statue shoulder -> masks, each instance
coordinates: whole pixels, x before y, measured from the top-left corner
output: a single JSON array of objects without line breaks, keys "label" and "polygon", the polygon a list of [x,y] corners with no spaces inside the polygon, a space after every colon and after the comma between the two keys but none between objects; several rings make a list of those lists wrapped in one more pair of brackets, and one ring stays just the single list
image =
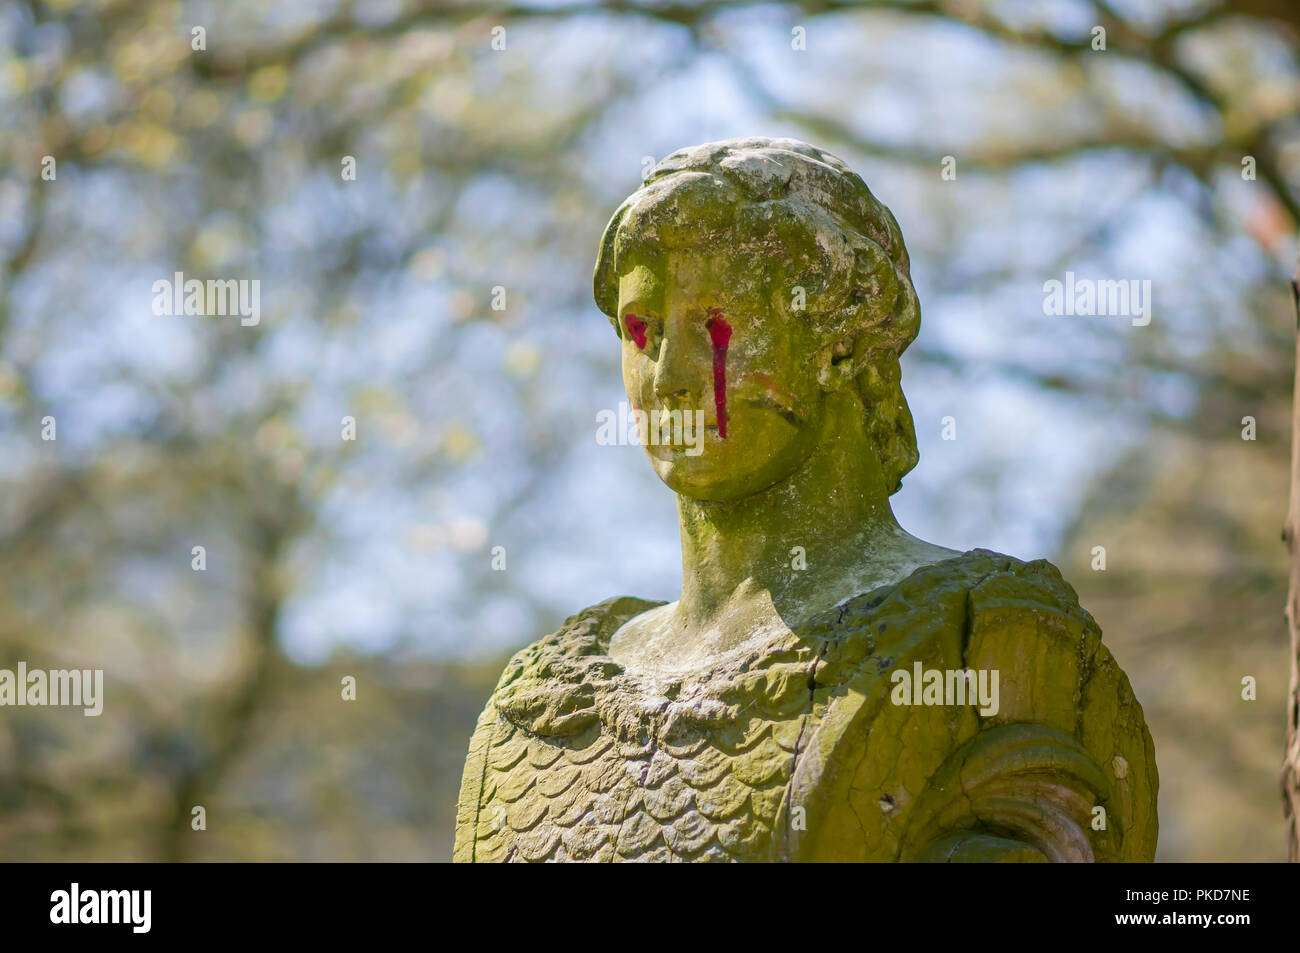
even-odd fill
[{"label": "statue shoulder", "polygon": [[[1154,853],[1156,786],[1154,751],[1144,717],[1125,676],[1102,643],[1100,629],[1057,569],[1045,560],[1027,562],[983,549],[919,568],[898,584],[858,595],[823,615],[811,629],[824,642],[816,675],[818,727],[808,740],[795,782],[796,799],[825,820],[820,831],[799,839],[795,856],[829,858],[859,830],[873,859],[986,859],[995,853],[1022,860],[1028,854],[1054,860],[1149,860]],[[963,685],[962,672],[975,676]]]},{"label": "statue shoulder", "polygon": [[583,609],[567,618],[556,631],[530,644],[517,652],[506,665],[496,691],[529,674],[552,676],[550,672],[538,672],[568,659],[577,659],[604,654],[615,631],[630,619],[666,603],[619,595]]},{"label": "statue shoulder", "polygon": [[1017,609],[1061,614],[1079,626],[1096,632],[1100,631],[1094,619],[1081,605],[1076,591],[1064,578],[1057,567],[1045,559],[1024,561],[983,550],[976,550],[971,552],[988,571],[981,574],[970,590],[971,608],[974,613],[986,613]]},{"label": "statue shoulder", "polygon": [[1018,563],[1013,572],[992,575],[971,591],[971,626],[964,656],[969,668],[997,670],[1001,687],[999,709],[981,727],[1010,729],[1032,723],[1065,738],[1056,750],[1072,749],[1096,769],[1093,778],[1076,786],[1077,794],[1089,793],[1088,814],[1075,814],[1098,859],[1151,861],[1156,847],[1158,776],[1152,739],[1143,712],[1127,677],[1103,641],[1102,632],[1091,615],[1080,606],[1076,593],[1049,562]]},{"label": "statue shoulder", "polygon": [[[611,634],[632,617],[663,603],[624,596],[608,599],[572,615],[554,632],[526,646],[511,657],[478,720],[469,747],[458,800],[457,827],[453,856],[456,861],[491,859],[492,834],[499,826],[503,800],[490,782],[511,759],[528,748],[524,739],[538,734],[553,739],[574,738],[593,728],[598,720],[593,704],[597,688],[617,674],[617,667],[605,654]],[[497,811],[486,811],[493,804]]]},{"label": "statue shoulder", "polygon": [[917,653],[940,657],[958,666],[977,625],[985,626],[1021,613],[1058,618],[1095,635],[1099,632],[1093,618],[1081,607],[1076,594],[1053,565],[1045,560],[1027,562],[988,550],[977,549],[919,567],[898,582],[861,592],[810,619],[798,629],[801,635],[820,648],[823,661],[818,670],[818,682],[825,684],[852,679],[865,662],[882,671]]},{"label": "statue shoulder", "polygon": [[630,619],[663,603],[625,596],[605,600],[567,618],[557,631],[520,650],[508,662],[494,691],[491,703],[503,717],[537,734],[551,736],[568,736],[580,732],[596,719],[592,703],[596,693],[623,670],[607,654],[610,639],[614,632]]}]

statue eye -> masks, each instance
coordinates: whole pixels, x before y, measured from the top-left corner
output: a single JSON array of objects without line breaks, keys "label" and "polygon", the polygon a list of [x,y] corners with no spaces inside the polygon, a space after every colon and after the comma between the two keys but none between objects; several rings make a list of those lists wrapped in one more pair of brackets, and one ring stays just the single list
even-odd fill
[{"label": "statue eye", "polygon": [[647,323],[635,314],[630,313],[625,316],[624,321],[627,331],[638,348],[644,350],[647,343],[646,328],[647,330]]}]

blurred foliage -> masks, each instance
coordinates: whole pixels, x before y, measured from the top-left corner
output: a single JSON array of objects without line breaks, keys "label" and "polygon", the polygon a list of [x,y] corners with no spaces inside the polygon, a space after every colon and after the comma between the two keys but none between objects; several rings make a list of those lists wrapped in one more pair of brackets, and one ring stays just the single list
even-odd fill
[{"label": "blurred foliage", "polygon": [[[843,155],[900,217],[927,319],[904,363],[923,459],[899,501],[913,528],[943,544],[1054,550],[1146,703],[1161,770],[1162,859],[1280,859],[1284,846],[1278,788],[1286,681],[1283,548],[1292,332],[1285,292],[1300,205],[1300,8],[1290,1],[934,0],[488,5],[400,0],[14,2],[0,8],[0,667],[104,667],[108,699],[100,719],[61,710],[0,711],[0,859],[413,859],[449,857],[455,792],[469,732],[507,651],[553,629],[561,617],[620,590],[671,585],[672,505],[639,459],[594,455],[593,412],[619,399],[616,347],[588,299],[591,262],[603,222],[655,156],[694,142],[745,134],[796,135]],[[1042,320],[1041,283],[1066,271],[1153,279],[1159,309],[1151,327]],[[151,284],[175,274],[261,280],[262,323],[151,315]],[[961,407],[963,439],[940,445],[933,420]],[[1108,572],[1090,571],[1091,546],[1108,546]],[[487,552],[502,543],[511,570],[494,574]],[[1239,700],[1244,674],[1259,678],[1259,701]],[[340,700],[340,678],[358,677],[358,701]],[[193,805],[208,808],[208,831],[189,830]],[[1255,443],[1238,437],[1245,414],[1260,421]],[[957,157],[957,183],[939,177],[942,156]],[[358,440],[339,440],[342,417],[356,417]],[[192,546],[207,548],[207,571],[191,570]],[[43,417],[56,418],[58,440],[41,440]],[[809,49],[791,50],[791,30],[803,26]]]}]

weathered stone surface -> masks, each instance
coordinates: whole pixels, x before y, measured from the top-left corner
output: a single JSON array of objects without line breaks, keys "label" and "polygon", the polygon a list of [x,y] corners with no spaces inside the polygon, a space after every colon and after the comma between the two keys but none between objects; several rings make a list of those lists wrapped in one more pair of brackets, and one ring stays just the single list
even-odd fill
[{"label": "weathered stone surface", "polygon": [[[511,659],[475,730],[461,786],[456,860],[1150,861],[1156,842],[1156,767],[1140,706],[1092,620],[1054,567],[977,549],[962,555],[913,538],[895,523],[887,498],[917,458],[911,422],[899,384],[897,356],[917,332],[919,316],[898,224],[839,159],[793,140],[734,140],[681,151],[666,159],[611,220],[596,269],[596,299],[621,335],[627,392],[639,409],[702,412],[705,424],[698,455],[677,446],[646,447],[657,473],[678,495],[683,547],[683,597],[670,605],[623,596],[585,610]],[[964,669],[978,674],[982,697],[953,692]]]},{"label": "weathered stone surface", "polygon": [[[978,550],[918,570],[903,583],[874,591],[811,621],[807,626],[680,687],[674,699],[648,703],[646,683],[603,654],[614,631],[653,603],[627,598],[610,600],[569,619],[558,633],[513,658],[475,733],[463,789],[456,859],[589,859],[606,846],[625,859],[664,847],[664,859],[800,860],[1150,860],[1154,850],[1155,765],[1141,715],[1126,680],[1100,642],[1097,628],[1052,567]],[[992,667],[1010,673],[1033,667],[1032,691],[1003,694],[1014,714],[980,717],[973,707],[891,705],[888,673],[919,660],[945,668]],[[594,730],[555,733],[552,712],[579,708],[592,714]],[[1092,830],[1095,805],[1106,807],[1107,830]],[[791,824],[795,807],[805,810],[807,831]],[[876,641],[882,623],[901,637]],[[998,595],[986,610],[980,605],[989,591]]]}]

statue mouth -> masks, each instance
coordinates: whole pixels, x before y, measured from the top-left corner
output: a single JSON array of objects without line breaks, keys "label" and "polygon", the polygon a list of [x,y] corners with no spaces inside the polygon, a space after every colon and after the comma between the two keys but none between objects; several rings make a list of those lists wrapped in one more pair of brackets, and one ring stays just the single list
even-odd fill
[{"label": "statue mouth", "polygon": [[767,393],[745,398],[743,402],[752,406],[773,411],[790,425],[796,427],[800,426],[803,421],[796,413],[793,407]]},{"label": "statue mouth", "polygon": [[[646,412],[660,414],[679,413],[684,417],[694,414],[703,414],[703,420],[683,435],[679,432],[680,439],[665,440],[653,440],[645,447],[656,456],[664,458],[675,458],[698,446],[699,434],[707,433],[711,439],[722,441],[727,439],[715,415],[705,411],[669,406],[645,408]],[[786,402],[767,392],[760,392],[742,397],[741,402],[750,407],[774,413],[792,427],[801,428],[806,422],[805,418]],[[695,453],[685,453],[689,456],[699,456],[699,450]]]},{"label": "statue mouth", "polygon": [[716,425],[709,423],[705,410],[681,406],[672,400],[660,405],[652,405],[648,407],[636,407],[639,443],[656,459],[676,459],[683,455],[698,456],[703,453],[703,442],[706,431],[716,431]]}]

